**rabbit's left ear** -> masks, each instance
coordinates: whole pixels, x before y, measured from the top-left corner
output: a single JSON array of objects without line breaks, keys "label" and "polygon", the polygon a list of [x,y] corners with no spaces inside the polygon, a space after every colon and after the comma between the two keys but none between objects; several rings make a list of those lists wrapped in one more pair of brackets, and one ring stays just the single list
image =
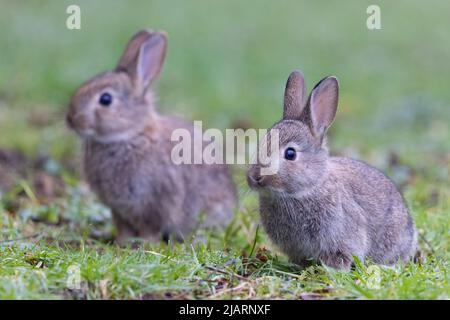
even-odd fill
[{"label": "rabbit's left ear", "polygon": [[162,68],[166,54],[167,44],[167,37],[165,33],[158,32],[154,32],[151,30],[142,30],[134,35],[129,42],[116,68],[117,71],[124,71],[130,76],[134,84],[139,91],[144,91],[158,75]]},{"label": "rabbit's left ear", "polygon": [[284,102],[283,119],[298,120],[300,117],[304,108],[305,104],[306,88],[305,84],[304,77],[301,71],[295,69],[290,75],[287,81],[284,96]]},{"label": "rabbit's left ear", "polygon": [[337,78],[333,76],[329,76],[320,81],[315,87],[310,95],[308,107],[305,113],[310,113],[304,115],[306,116],[313,134],[322,140],[327,130],[332,123],[335,117],[338,105],[339,91],[339,84]]},{"label": "rabbit's left ear", "polygon": [[159,74],[162,68],[165,59],[167,47],[167,37],[165,33],[158,32],[151,34],[150,38],[143,43],[140,48],[137,62],[136,79],[138,83],[142,89],[146,89],[151,83]]},{"label": "rabbit's left ear", "polygon": [[134,73],[136,69],[136,63],[140,48],[141,48],[142,44],[152,36],[154,32],[150,29],[145,29],[136,33],[129,41],[117,65],[116,70],[119,71],[124,71],[130,74],[130,75]]}]

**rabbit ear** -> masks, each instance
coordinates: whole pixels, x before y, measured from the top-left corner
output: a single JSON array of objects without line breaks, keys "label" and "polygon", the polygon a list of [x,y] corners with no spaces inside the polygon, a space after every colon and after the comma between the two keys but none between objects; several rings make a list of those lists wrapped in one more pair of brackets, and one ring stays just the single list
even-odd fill
[{"label": "rabbit ear", "polygon": [[295,120],[299,120],[305,105],[305,98],[306,88],[305,84],[304,77],[301,71],[295,70],[290,75],[287,81],[285,90],[284,99],[284,104],[283,119],[291,119]]},{"label": "rabbit ear", "polygon": [[124,52],[116,68],[119,71],[125,71],[129,73],[134,73],[136,68],[136,63],[139,51],[143,43],[150,38],[153,33],[153,30],[142,30],[137,33],[130,39]]},{"label": "rabbit ear", "polygon": [[164,33],[156,32],[149,30],[142,30],[133,36],[129,42],[117,66],[116,70],[126,72],[132,79],[139,90],[145,90],[157,76],[161,70],[165,57],[167,45],[167,38]]},{"label": "rabbit ear", "polygon": [[327,130],[332,123],[335,117],[338,105],[339,89],[339,84],[337,78],[332,75],[321,80],[312,91],[309,100],[308,108],[309,114],[305,114],[308,120],[310,126],[314,134],[322,140]]},{"label": "rabbit ear", "polygon": [[139,52],[136,69],[136,79],[139,86],[144,89],[148,87],[151,83],[159,74],[162,68],[165,59],[167,46],[167,38],[166,34],[158,32],[158,33],[151,34],[153,35],[141,45]]}]

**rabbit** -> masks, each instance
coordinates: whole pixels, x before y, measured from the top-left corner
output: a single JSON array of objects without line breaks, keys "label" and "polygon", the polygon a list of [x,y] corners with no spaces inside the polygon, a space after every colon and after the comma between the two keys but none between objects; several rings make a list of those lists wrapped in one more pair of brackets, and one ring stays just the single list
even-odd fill
[{"label": "rabbit", "polygon": [[220,164],[175,164],[171,159],[171,150],[177,142],[171,140],[172,131],[181,128],[188,130],[192,137],[195,129],[192,123],[179,118],[160,115],[155,109],[155,100],[151,85],[160,72],[166,55],[167,39],[166,33],[143,30],[134,35],[129,42],[115,70],[101,73],[80,86],[72,96],[66,118],[69,127],[82,137],[84,148],[84,170],[88,183],[104,204],[110,208],[117,231],[116,241],[121,245],[131,238],[140,238],[153,242],[174,238],[181,241],[197,227],[225,227],[232,218],[237,199],[236,191],[227,166]]},{"label": "rabbit", "polygon": [[404,200],[394,183],[381,172],[365,163],[345,157],[330,157],[327,147],[326,134],[335,117],[338,105],[339,85],[337,78],[333,76],[326,77],[316,85],[307,100],[304,77],[300,71],[295,71],[290,74],[285,88],[283,118],[268,131],[265,141],[269,141],[276,129],[279,136],[279,153],[271,155],[272,145],[268,144],[268,152],[279,165],[276,174],[262,174],[262,161],[256,161],[248,168],[247,179],[250,188],[258,192],[261,222],[269,237],[292,262],[304,267],[316,262],[338,270],[350,271],[353,264],[355,255],[362,263],[369,258],[374,264],[391,265],[398,261],[407,262],[414,256],[417,244],[417,232]]}]

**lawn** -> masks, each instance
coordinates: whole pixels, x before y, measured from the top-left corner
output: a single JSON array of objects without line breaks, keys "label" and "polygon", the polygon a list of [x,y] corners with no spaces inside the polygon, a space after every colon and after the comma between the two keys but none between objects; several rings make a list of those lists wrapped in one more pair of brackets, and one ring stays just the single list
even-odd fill
[{"label": "lawn", "polygon": [[[450,295],[449,277],[450,223],[450,75],[449,1],[380,1],[382,30],[366,29],[366,8],[373,2],[364,0],[326,1],[215,1],[203,0],[181,1],[0,1],[0,299],[336,299],[448,299]],[[168,31],[169,49],[163,73],[155,87],[160,112],[204,121],[204,127],[231,128],[242,126],[266,128],[281,118],[284,85],[289,73],[296,68],[303,70],[309,88],[326,75],[333,74],[340,79],[341,95],[337,118],[329,134],[331,153],[361,159],[383,170],[396,182],[406,199],[420,234],[421,257],[418,262],[389,268],[358,264],[349,274],[318,266],[302,269],[290,263],[270,242],[259,223],[256,195],[246,186],[244,166],[233,166],[233,176],[239,191],[240,203],[232,223],[224,232],[203,232],[206,244],[175,243],[147,244],[135,248],[112,245],[114,230],[108,209],[102,206],[84,182],[81,167],[81,142],[64,124],[64,112],[71,94],[80,83],[97,73],[114,67],[130,35],[145,27]],[[65,25],[67,6],[76,2],[82,9],[82,30],[68,30]]]}]

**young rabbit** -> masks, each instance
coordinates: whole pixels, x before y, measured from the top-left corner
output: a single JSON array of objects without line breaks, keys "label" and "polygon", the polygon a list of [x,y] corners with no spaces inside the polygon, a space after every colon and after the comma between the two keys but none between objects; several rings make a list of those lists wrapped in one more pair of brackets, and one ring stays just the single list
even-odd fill
[{"label": "young rabbit", "polygon": [[[171,159],[172,147],[179,142],[170,140],[173,130],[180,128],[188,129],[191,134],[195,131],[193,124],[177,118],[160,115],[155,111],[153,91],[148,88],[160,72],[165,58],[167,42],[166,34],[145,30],[137,33],[129,42],[115,70],[100,74],[83,84],[72,97],[67,115],[67,124],[84,139],[84,168],[88,182],[104,204],[111,208],[118,233],[117,238],[118,243],[123,243],[128,237],[138,237],[153,241],[172,236],[181,240],[199,224],[206,227],[213,226],[223,226],[231,220],[236,200],[235,188],[225,165],[187,164],[175,165]],[[200,219],[204,213],[204,220]]]},{"label": "young rabbit", "polygon": [[[389,265],[397,262],[410,260],[415,253],[417,240],[414,224],[403,199],[393,183],[381,172],[365,163],[348,158],[329,156],[326,144],[326,132],[335,117],[338,103],[338,80],[333,76],[322,79],[315,87],[306,101],[305,96],[306,90],[303,75],[298,71],[294,71],[288,79],[285,92],[283,119],[269,130],[266,141],[270,141],[270,137],[277,129],[279,136],[279,154],[273,155],[278,164],[278,172],[272,175],[261,175],[261,163],[250,166],[247,176],[249,186],[259,192],[260,213],[263,225],[272,241],[294,262],[303,266],[310,260],[317,261],[335,269],[350,270],[354,255],[362,261],[367,257],[376,263]],[[269,144],[269,155],[272,148]]]}]

